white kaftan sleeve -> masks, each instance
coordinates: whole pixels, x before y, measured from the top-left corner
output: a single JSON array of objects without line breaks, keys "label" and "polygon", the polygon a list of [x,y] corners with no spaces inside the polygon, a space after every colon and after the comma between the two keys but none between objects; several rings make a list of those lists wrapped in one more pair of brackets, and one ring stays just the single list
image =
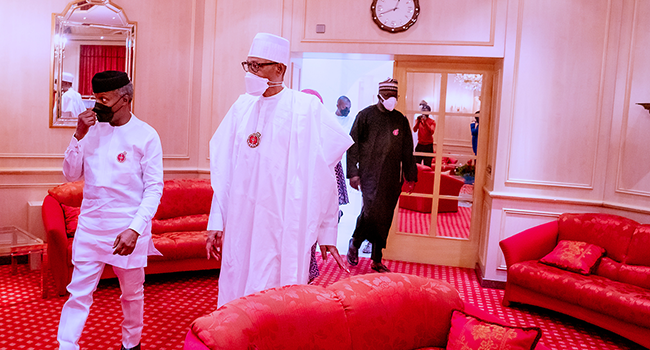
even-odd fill
[{"label": "white kaftan sleeve", "polygon": [[322,190],[322,218],[320,226],[318,230],[318,241],[319,245],[336,245],[338,228],[338,194],[336,177],[334,169],[338,162],[340,162],[342,157],[345,152],[353,143],[352,139],[346,132],[333,115],[321,107],[321,129],[320,140],[322,155],[328,167],[328,171],[320,174],[321,178],[316,181],[321,184],[327,184]]},{"label": "white kaftan sleeve", "polygon": [[67,181],[75,181],[80,180],[83,176],[83,144],[79,141],[73,135],[71,139],[70,143],[66,150],[64,155],[63,170],[63,174]]},{"label": "white kaftan sleeve", "polygon": [[156,213],[163,191],[163,172],[162,149],[161,142],[158,134],[153,130],[144,146],[142,159],[140,160],[140,164],[142,171],[142,177],[144,188],[143,199],[129,227],[141,235]]},{"label": "white kaftan sleeve", "polygon": [[237,106],[244,96],[240,96],[227,113],[212,137],[209,144],[210,154],[210,168],[211,184],[214,192],[211,207],[207,228],[209,230],[214,230],[223,231],[227,212],[226,204],[228,203],[232,171],[231,167],[236,133],[236,128],[235,119],[241,116]]}]

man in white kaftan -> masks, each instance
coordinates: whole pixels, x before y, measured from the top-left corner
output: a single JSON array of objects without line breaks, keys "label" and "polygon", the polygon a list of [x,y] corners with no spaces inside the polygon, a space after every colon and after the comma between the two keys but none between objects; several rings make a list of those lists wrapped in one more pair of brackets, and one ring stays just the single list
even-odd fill
[{"label": "man in white kaftan", "polygon": [[147,255],[160,254],[154,247],[151,238],[151,221],[159,205],[163,187],[162,149],[158,134],[152,127],[135,117],[130,111],[133,88],[124,72],[109,71],[98,73],[93,78],[93,90],[98,102],[94,110],[88,110],[80,115],[77,129],[65,153],[63,172],[68,181],[84,180],[83,200],[72,248],[73,276],[67,288],[71,295],[62,310],[57,339],[61,349],[79,349],[78,343],[92,303],[92,296],[106,263],[111,265],[120,282],[124,321],[122,325],[122,349],[139,349],[143,323],[143,296],[144,268],[147,264]]},{"label": "man in white kaftan", "polygon": [[331,253],[340,266],[344,266],[336,248],[338,199],[334,168],[352,142],[333,116],[325,110],[317,97],[286,88],[281,82],[289,60],[289,45],[286,39],[260,32],[255,38],[248,59],[243,65],[246,71],[247,94],[241,95],[228,112],[210,142],[211,176],[214,195],[208,227],[211,233],[207,243],[208,255],[218,255],[215,233],[223,234],[223,250],[219,286],[218,306],[240,297],[269,288],[292,284],[307,284],[309,275],[310,249],[315,242],[319,243],[324,260]]}]

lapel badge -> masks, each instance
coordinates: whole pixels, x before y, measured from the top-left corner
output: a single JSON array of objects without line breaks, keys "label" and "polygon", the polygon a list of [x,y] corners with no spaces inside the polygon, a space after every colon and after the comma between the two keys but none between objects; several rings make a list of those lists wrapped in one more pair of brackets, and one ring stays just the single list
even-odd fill
[{"label": "lapel badge", "polygon": [[119,163],[123,163],[126,159],[126,156],[127,152],[125,151],[123,152],[119,154],[118,153],[117,159]]},{"label": "lapel badge", "polygon": [[393,129],[393,135],[397,136],[399,133],[399,129],[395,129],[394,131]]}]

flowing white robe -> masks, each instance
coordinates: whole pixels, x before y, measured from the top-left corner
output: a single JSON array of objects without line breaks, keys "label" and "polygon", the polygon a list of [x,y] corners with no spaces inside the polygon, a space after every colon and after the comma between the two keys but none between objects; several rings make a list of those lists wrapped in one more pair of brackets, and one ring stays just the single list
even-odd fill
[{"label": "flowing white robe", "polygon": [[82,101],[81,95],[72,88],[70,88],[62,95],[61,102],[61,109],[62,117],[74,118],[75,120],[79,114],[86,110],[86,109]]},{"label": "flowing white robe", "polygon": [[[293,284],[307,284],[311,246],[316,242],[322,245],[336,245],[338,204],[337,188],[334,167],[352,143],[351,139],[315,96],[284,88],[281,92],[271,97],[255,97],[247,94],[241,95],[228,112],[210,141],[211,177],[214,194],[208,230],[224,230],[221,272],[220,271],[218,307],[239,297],[270,288]],[[247,142],[248,136],[255,132],[261,132],[260,146],[251,149]]]},{"label": "flowing white robe", "polygon": [[[154,247],[151,238],[151,221],[157,210],[163,190],[163,176],[162,149],[160,139],[155,129],[137,118],[132,114],[129,122],[122,126],[114,127],[107,123],[97,123],[91,127],[85,137],[79,141],[73,137],[65,153],[63,172],[68,181],[84,180],[83,200],[72,248],[72,261],[99,261],[121,268],[138,268],[147,266],[147,255],[161,255]],[[134,252],[128,256],[113,255],[113,244],[118,234],[129,228],[140,234]]]}]

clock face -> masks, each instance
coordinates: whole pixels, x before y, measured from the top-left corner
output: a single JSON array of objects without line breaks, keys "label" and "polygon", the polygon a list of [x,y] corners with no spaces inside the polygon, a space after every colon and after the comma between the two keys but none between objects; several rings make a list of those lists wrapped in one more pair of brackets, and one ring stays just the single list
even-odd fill
[{"label": "clock face", "polygon": [[374,22],[378,25],[380,29],[393,33],[401,32],[406,30],[412,26],[416,22],[420,9],[418,0],[373,0],[371,7],[371,11]]}]

